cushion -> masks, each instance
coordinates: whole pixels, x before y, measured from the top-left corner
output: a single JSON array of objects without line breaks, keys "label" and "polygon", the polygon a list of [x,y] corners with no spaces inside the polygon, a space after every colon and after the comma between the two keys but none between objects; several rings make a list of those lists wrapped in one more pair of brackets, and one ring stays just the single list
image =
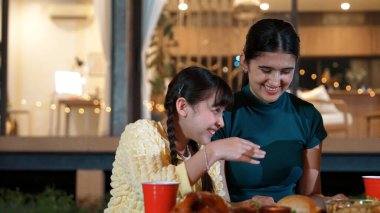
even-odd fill
[{"label": "cushion", "polygon": [[[302,91],[298,90],[296,95],[300,98],[313,104],[316,109],[322,114],[327,113],[335,113],[339,112],[339,111],[334,104],[330,102],[330,98],[328,93],[324,85],[321,85],[309,91]],[[321,101],[323,102],[318,102]]]},{"label": "cushion", "polygon": [[[340,112],[336,113],[326,113],[322,114],[323,121],[324,125],[339,124],[344,124],[344,119],[345,114],[343,112]],[[347,116],[347,124],[350,125],[352,124],[352,116],[349,112],[346,116]]]}]

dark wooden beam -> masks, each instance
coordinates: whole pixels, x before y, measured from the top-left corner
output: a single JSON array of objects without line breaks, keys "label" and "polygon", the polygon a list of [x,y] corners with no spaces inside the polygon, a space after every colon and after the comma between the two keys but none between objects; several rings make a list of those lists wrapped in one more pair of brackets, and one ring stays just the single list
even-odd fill
[{"label": "dark wooden beam", "polygon": [[142,1],[129,1],[131,10],[129,10],[129,17],[127,18],[129,21],[129,31],[126,33],[130,34],[130,39],[129,43],[130,47],[130,61],[127,72],[129,76],[129,91],[128,98],[129,116],[128,123],[133,122],[141,118],[142,99],[141,92],[141,65],[142,33],[141,24],[142,26]]},{"label": "dark wooden beam", "polygon": [[[291,22],[296,31],[298,31],[298,4],[297,0],[291,0]],[[299,71],[298,73],[299,67],[297,62],[297,64],[295,70],[294,76],[290,89],[293,94],[296,94],[296,92],[299,86]]]},{"label": "dark wooden beam", "polygon": [[7,57],[8,35],[8,0],[2,0],[2,6],[1,4],[2,12],[1,21],[2,25],[1,30],[1,39],[0,56],[1,54],[0,63],[0,75],[1,73],[0,80],[0,131],[0,135],[5,135],[6,133],[6,129],[7,107]]}]

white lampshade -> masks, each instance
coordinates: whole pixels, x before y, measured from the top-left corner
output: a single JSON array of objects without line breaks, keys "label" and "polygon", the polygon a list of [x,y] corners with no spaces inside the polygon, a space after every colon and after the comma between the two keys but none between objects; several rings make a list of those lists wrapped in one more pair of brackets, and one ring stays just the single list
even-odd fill
[{"label": "white lampshade", "polygon": [[77,95],[79,96],[82,95],[83,89],[81,76],[79,72],[60,70],[59,70],[55,72],[55,87],[56,93],[60,94],[64,94]]}]

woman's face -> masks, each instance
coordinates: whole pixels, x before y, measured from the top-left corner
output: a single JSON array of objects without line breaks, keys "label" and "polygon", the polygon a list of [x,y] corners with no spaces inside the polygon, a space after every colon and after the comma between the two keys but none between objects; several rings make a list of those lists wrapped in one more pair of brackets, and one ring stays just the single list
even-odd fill
[{"label": "woman's face", "polygon": [[218,106],[214,106],[215,98],[215,93],[207,99],[193,106],[189,105],[187,107],[187,112],[186,116],[182,116],[179,120],[182,131],[186,138],[191,139],[201,144],[206,144],[210,142],[212,137],[218,129],[224,126],[223,115],[224,107]]},{"label": "woman's face", "polygon": [[261,55],[255,58],[248,61],[242,60],[243,64],[243,69],[247,70],[248,74],[249,82],[249,86],[252,93],[258,98],[267,103],[271,103],[276,101],[289,87],[292,81],[294,73],[296,62],[296,58],[294,55],[282,52],[263,52]]}]

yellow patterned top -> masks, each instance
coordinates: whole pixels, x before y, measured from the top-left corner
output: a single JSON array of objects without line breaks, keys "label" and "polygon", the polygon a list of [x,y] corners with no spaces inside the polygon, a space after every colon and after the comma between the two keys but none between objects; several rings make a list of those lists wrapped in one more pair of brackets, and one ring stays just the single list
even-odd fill
[{"label": "yellow patterned top", "polygon": [[[201,181],[191,187],[184,162],[175,166],[170,163],[170,152],[167,134],[162,127],[161,123],[150,120],[139,120],[134,123],[127,125],[120,139],[112,169],[111,182],[111,198],[108,204],[108,208],[103,212],[144,212],[143,196],[141,182],[146,181],[161,180],[176,181],[180,182],[177,198],[181,198],[190,192],[201,190]],[[223,197],[226,194],[222,180],[221,167],[221,163],[217,162],[213,164],[208,172],[213,182],[215,193]]]}]

